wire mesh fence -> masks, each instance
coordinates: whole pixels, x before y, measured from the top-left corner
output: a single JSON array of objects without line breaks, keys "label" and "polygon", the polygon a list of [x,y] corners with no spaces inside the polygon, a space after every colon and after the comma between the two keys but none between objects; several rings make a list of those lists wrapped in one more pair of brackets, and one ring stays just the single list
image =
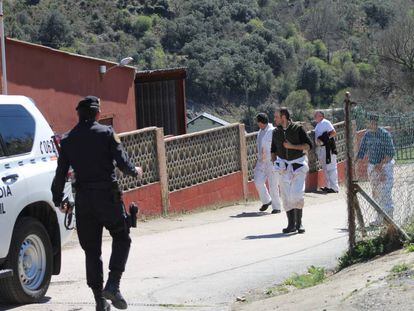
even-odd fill
[{"label": "wire mesh fence", "polygon": [[355,145],[354,180],[356,196],[354,204],[355,210],[356,230],[355,235],[357,240],[376,237],[386,232],[391,225],[404,235],[411,232],[414,221],[414,115],[397,116],[387,115],[381,115],[371,112],[362,113],[360,108],[356,118],[358,130],[354,139]]}]

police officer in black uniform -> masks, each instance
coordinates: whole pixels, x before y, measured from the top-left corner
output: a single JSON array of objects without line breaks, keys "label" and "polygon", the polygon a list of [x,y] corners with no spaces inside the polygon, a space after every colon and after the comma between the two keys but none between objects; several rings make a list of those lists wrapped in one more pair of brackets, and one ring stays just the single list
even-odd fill
[{"label": "police officer in black uniform", "polygon": [[[102,125],[97,122],[100,111],[100,100],[93,96],[88,96],[80,101],[76,109],[79,117],[79,122],[61,141],[61,146],[56,173],[52,186],[53,203],[63,211],[66,207],[62,206],[63,192],[66,177],[70,166],[74,169],[76,180],[76,208],[77,230],[80,243],[86,255],[86,264],[87,284],[92,289],[96,303],[96,310],[110,310],[110,306],[106,300],[111,300],[114,307],[121,309],[127,309],[127,304],[120,292],[119,287],[121,276],[124,271],[129,252],[131,240],[126,220],[126,216],[116,178],[115,171],[115,165],[124,173],[136,177],[143,174],[140,167],[136,167],[129,161],[126,153],[123,149],[119,138],[111,127]],[[109,278],[103,290],[103,265],[101,257],[102,233],[104,226],[112,237],[112,251],[109,266]]]}]

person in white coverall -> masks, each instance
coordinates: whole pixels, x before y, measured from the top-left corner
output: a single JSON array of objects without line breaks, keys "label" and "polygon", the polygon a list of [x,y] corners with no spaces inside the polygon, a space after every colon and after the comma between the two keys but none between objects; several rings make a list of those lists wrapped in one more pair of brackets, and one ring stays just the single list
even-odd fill
[{"label": "person in white coverall", "polygon": [[339,191],[338,177],[337,166],[337,155],[335,142],[334,137],[336,136],[336,132],[331,122],[324,117],[324,112],[318,111],[314,113],[314,118],[317,123],[315,130],[315,142],[317,147],[316,152],[318,159],[324,173],[326,182],[326,187],[323,187],[321,190],[327,193],[338,193]]},{"label": "person in white coverall", "polygon": [[[272,208],[272,214],[280,213],[281,206],[279,194],[279,180],[278,175],[273,166],[273,163],[271,159],[271,150],[272,136],[274,127],[269,121],[267,115],[263,113],[259,113],[256,117],[257,124],[260,130],[257,136],[257,162],[254,171],[254,180],[262,205],[259,211],[265,211],[271,204]],[[269,189],[268,189],[265,182],[268,181]]]}]

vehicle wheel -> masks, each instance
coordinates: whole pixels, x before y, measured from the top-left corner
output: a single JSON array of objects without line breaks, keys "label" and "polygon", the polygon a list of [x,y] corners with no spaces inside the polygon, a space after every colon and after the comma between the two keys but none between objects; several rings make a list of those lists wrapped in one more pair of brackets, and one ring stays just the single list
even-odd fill
[{"label": "vehicle wheel", "polygon": [[36,219],[29,217],[25,217],[20,219],[16,222],[7,259],[2,268],[13,270],[13,277],[2,279],[0,281],[0,296],[3,301],[11,303],[32,303],[37,302],[45,295],[50,283],[52,271],[52,247],[48,233],[42,224]]}]

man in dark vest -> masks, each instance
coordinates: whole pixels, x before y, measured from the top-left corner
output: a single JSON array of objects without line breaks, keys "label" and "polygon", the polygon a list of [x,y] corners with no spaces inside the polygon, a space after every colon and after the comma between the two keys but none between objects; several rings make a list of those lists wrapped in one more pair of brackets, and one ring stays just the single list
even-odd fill
[{"label": "man in dark vest", "polygon": [[293,232],[304,233],[305,231],[302,225],[302,212],[304,205],[304,199],[305,181],[308,170],[309,170],[306,152],[312,148],[312,143],[310,138],[304,129],[299,123],[295,123],[291,121],[289,112],[287,108],[280,108],[275,114],[275,121],[276,127],[273,133],[271,152],[272,152],[272,160],[275,161],[275,169],[280,173],[280,187],[283,206],[287,214],[288,222],[287,228],[283,229],[283,233],[289,233]]},{"label": "man in dark vest", "polygon": [[[111,127],[99,124],[100,100],[92,95],[80,101],[76,109],[79,117],[79,123],[62,139],[56,174],[52,186],[53,202],[58,207],[62,207],[63,190],[69,167],[73,168],[76,178],[76,208],[77,230],[80,243],[86,257],[86,273],[88,286],[92,289],[96,303],[96,310],[110,310],[110,306],[105,299],[110,299],[114,307],[125,310],[128,306],[119,289],[121,276],[125,269],[131,242],[120,191],[115,172],[115,164],[123,173],[136,177],[142,175],[142,169],[133,165],[128,159],[127,155],[123,149],[119,138]],[[103,290],[103,265],[101,257],[102,233],[104,226],[112,237],[112,251],[109,266],[109,278]]]}]

